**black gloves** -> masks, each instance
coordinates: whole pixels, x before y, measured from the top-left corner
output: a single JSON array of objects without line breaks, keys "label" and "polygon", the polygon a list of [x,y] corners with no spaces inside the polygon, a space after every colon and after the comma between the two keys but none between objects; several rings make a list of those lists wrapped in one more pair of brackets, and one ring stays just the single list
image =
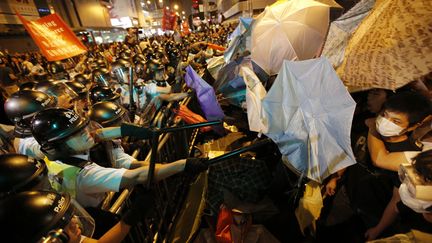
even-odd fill
[{"label": "black gloves", "polygon": [[150,128],[142,127],[129,123],[122,123],[121,128],[121,135],[122,137],[127,136],[140,139],[150,139],[155,133],[156,135],[156,131]]},{"label": "black gloves", "polygon": [[155,206],[154,196],[152,192],[144,189],[142,190],[136,191],[136,197],[130,209],[123,215],[122,220],[125,223],[131,226],[135,225],[136,224],[142,220],[140,219],[147,217],[154,210]]},{"label": "black gloves", "polygon": [[199,174],[199,173],[207,170],[208,168],[208,164],[207,166],[206,161],[208,161],[208,158],[196,158],[192,157],[186,159],[186,163],[184,171],[187,174]]}]

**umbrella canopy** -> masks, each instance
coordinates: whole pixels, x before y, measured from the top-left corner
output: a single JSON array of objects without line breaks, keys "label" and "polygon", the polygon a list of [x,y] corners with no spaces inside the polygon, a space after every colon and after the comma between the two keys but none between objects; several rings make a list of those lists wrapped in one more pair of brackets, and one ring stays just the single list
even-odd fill
[{"label": "umbrella canopy", "polygon": [[277,144],[287,166],[305,174],[309,178],[320,183],[328,176],[337,171],[355,163],[355,161],[350,142],[350,132],[355,103],[327,59],[320,58],[311,60],[294,62],[286,60],[272,87],[262,102],[264,115],[263,119],[268,128],[266,135],[272,139]]},{"label": "umbrella canopy", "polygon": [[246,98],[245,99],[246,92],[245,88],[245,84],[242,77],[240,76],[236,76],[235,78],[222,86],[220,88],[217,92],[223,94],[224,99],[225,99],[231,104],[236,106],[241,107]]},{"label": "umbrella canopy", "polygon": [[381,88],[394,90],[402,86],[431,72],[432,68],[432,31],[430,30],[432,23],[432,1],[427,0],[407,1],[382,0],[377,2],[371,12],[363,21],[353,35],[347,47],[344,60],[337,70],[339,75],[346,85],[352,89],[361,90],[365,90],[373,88]]},{"label": "umbrella canopy", "polygon": [[266,95],[267,93],[263,85],[259,79],[255,74],[249,67],[245,66],[240,68],[240,74],[243,78],[246,85],[246,95],[247,113],[249,128],[252,131],[263,133],[267,133],[267,127],[262,121],[261,117],[263,116],[262,111],[262,103],[261,105],[262,100]]},{"label": "umbrella canopy", "polygon": [[207,69],[213,78],[216,80],[218,79],[218,73],[221,68],[225,65],[225,61],[223,56],[215,56],[217,57],[213,57],[206,60],[207,64]]},{"label": "umbrella canopy", "polygon": [[372,8],[376,0],[362,0],[347,12],[331,23],[328,35],[323,49],[322,56],[327,57],[332,64],[335,69],[342,63],[346,47],[351,36],[361,22],[368,14]]},{"label": "umbrella canopy", "polygon": [[251,46],[252,60],[256,62],[266,72],[271,75],[278,74],[284,59],[293,60],[304,60],[312,58],[318,55],[323,44],[329,25],[329,6],[320,2],[311,0],[290,0],[292,1],[281,2],[266,8],[262,15],[256,21],[252,29]]},{"label": "umbrella canopy", "polygon": [[251,51],[250,50],[250,44],[251,28],[253,20],[252,18],[243,18],[241,17],[239,21],[239,25],[237,27],[233,32],[230,37],[229,45],[224,54],[225,61],[228,62],[237,56],[235,55],[239,53],[241,53],[240,54],[247,50]]},{"label": "umbrella canopy", "polygon": [[207,120],[211,121],[224,119],[224,114],[218,102],[217,101],[215,93],[213,88],[197,74],[191,66],[187,66],[186,69],[185,79],[187,86],[195,90],[201,108]]}]

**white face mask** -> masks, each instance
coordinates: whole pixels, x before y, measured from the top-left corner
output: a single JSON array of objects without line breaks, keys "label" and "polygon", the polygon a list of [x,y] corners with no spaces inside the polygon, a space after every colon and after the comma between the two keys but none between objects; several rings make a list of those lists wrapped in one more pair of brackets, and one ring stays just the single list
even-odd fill
[{"label": "white face mask", "polygon": [[399,188],[399,192],[401,200],[404,204],[413,210],[418,213],[431,213],[425,209],[427,209],[432,206],[432,201],[427,201],[414,198],[410,192],[408,186],[404,183],[402,183]]},{"label": "white face mask", "polygon": [[376,119],[376,128],[379,134],[380,134],[385,137],[389,137],[396,136],[400,135],[404,129],[386,118],[382,117],[384,116],[379,115]]}]

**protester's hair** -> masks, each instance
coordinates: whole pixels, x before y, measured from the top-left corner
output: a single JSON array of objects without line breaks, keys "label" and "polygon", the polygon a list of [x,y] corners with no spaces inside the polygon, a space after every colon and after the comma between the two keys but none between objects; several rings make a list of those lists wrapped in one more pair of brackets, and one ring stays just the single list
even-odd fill
[{"label": "protester's hair", "polygon": [[384,105],[383,110],[407,114],[409,122],[409,127],[420,122],[425,118],[432,113],[432,105],[430,100],[424,96],[416,92],[409,91],[405,92],[398,93],[388,98]]},{"label": "protester's hair", "polygon": [[432,150],[428,150],[423,152],[422,152],[416,156],[413,160],[413,165],[418,174],[422,177],[425,181],[430,182],[432,181]]}]

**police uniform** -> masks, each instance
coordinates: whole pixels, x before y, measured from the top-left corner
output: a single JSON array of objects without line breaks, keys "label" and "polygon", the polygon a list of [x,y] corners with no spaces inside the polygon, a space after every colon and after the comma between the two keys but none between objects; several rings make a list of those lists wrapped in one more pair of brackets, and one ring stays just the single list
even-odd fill
[{"label": "police uniform", "polygon": [[59,192],[67,192],[80,203],[83,207],[99,207],[105,198],[107,192],[113,191],[118,192],[121,190],[120,185],[123,175],[127,170],[123,168],[118,169],[114,168],[108,168],[102,167],[94,163],[88,161],[88,155],[76,155],[71,157],[84,161],[85,163],[80,166],[75,166],[68,164],[68,161],[59,161],[61,160],[51,161],[45,159],[48,169],[48,176],[52,187]]},{"label": "police uniform", "polygon": [[18,140],[17,153],[29,156],[38,159],[44,159],[45,155],[44,154],[41,150],[41,146],[40,145],[34,138],[35,137],[28,137],[24,138],[15,138]]}]

